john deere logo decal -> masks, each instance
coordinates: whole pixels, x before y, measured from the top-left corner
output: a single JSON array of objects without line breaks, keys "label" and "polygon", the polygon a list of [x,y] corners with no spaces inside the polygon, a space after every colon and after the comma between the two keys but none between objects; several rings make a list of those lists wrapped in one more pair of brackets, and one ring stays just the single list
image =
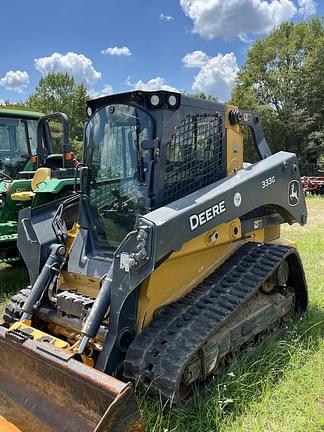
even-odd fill
[{"label": "john deere logo decal", "polygon": [[290,206],[297,206],[300,200],[300,185],[299,181],[295,180],[291,180],[289,183],[288,188],[288,202]]}]

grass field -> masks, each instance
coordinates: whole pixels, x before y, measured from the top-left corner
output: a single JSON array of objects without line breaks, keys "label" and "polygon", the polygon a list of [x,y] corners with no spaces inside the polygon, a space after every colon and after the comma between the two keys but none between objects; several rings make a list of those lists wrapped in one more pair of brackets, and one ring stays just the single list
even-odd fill
[{"label": "grass field", "polygon": [[[309,198],[307,202],[309,211],[309,221],[306,227],[292,226],[283,226],[283,235],[288,238],[297,242],[305,269],[309,290],[310,305],[307,315],[301,319],[296,319],[278,333],[267,339],[259,346],[241,354],[222,375],[215,379],[206,394],[198,397],[194,407],[186,410],[173,409],[167,404],[144,397],[139,397],[139,404],[149,432],[155,432],[253,432],[324,432],[324,251],[324,198]],[[0,312],[11,294],[26,284],[27,274],[21,269],[6,268],[0,271]]]}]

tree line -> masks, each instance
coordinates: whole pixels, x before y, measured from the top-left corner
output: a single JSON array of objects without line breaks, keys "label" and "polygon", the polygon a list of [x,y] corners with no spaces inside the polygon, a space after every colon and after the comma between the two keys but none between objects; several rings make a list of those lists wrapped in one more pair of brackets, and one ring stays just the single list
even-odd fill
[{"label": "tree line", "polygon": [[[324,154],[324,18],[315,18],[308,22],[292,23],[284,23],[267,36],[256,41],[248,51],[246,60],[240,70],[229,102],[243,109],[258,111],[261,115],[266,137],[273,151],[285,150],[295,152],[302,164],[317,163]],[[74,77],[59,73],[48,75],[41,79],[33,94],[24,103],[12,105],[16,107],[31,109],[43,112],[47,114],[57,111],[65,112],[69,116],[71,137],[78,144],[82,139],[86,101],[89,97],[86,87],[75,82]],[[216,96],[209,96],[202,92],[193,96],[205,99],[217,100]],[[250,139],[248,135],[245,140],[249,143]],[[248,154],[247,158],[252,158],[253,154]]]},{"label": "tree line", "polygon": [[301,22],[296,24],[290,23],[284,23],[263,39],[257,41],[248,51],[247,58],[238,75],[235,87],[232,93],[231,102],[239,107],[260,112],[266,136],[272,151],[288,150],[297,154],[301,164],[317,163],[324,154],[324,20],[319,18],[314,18],[309,23]]}]

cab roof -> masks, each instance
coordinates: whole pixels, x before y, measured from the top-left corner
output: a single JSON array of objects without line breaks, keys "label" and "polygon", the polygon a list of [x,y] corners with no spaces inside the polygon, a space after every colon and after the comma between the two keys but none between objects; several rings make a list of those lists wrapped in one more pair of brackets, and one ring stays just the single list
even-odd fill
[{"label": "cab roof", "polygon": [[0,116],[3,117],[17,118],[30,119],[37,120],[44,115],[43,113],[32,111],[11,109],[1,108],[0,106]]},{"label": "cab roof", "polygon": [[[87,107],[91,107],[91,114],[103,106],[119,103],[119,104],[133,102],[139,105],[145,106],[152,110],[166,109],[174,111],[178,109],[182,105],[192,106],[194,108],[199,109],[199,108],[203,109],[218,110],[223,112],[225,109],[225,104],[220,102],[203,99],[180,93],[178,91],[158,90],[151,91],[143,90],[131,90],[133,91],[109,95],[87,101]],[[162,103],[157,106],[152,106],[150,103],[150,98],[154,95],[159,95]],[[175,105],[171,106],[168,103],[168,99],[171,95],[175,95],[177,101]],[[87,117],[91,117],[89,113]]]},{"label": "cab roof", "polygon": [[97,109],[103,106],[110,104],[121,103],[132,100],[140,104],[145,104],[149,97],[155,94],[163,95],[165,99],[169,95],[173,94],[178,95],[179,99],[182,95],[178,91],[174,91],[158,90],[153,91],[139,90],[132,90],[132,91],[120,93],[113,94],[90,100],[87,101],[87,105],[91,108],[93,112]]}]

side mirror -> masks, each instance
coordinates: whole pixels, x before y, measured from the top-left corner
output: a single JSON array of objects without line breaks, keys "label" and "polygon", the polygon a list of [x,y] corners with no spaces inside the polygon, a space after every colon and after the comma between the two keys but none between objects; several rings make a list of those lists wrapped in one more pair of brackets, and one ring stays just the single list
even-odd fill
[{"label": "side mirror", "polygon": [[88,172],[89,173],[88,167],[81,167],[80,174],[80,188],[81,194],[87,194],[89,191]]}]

